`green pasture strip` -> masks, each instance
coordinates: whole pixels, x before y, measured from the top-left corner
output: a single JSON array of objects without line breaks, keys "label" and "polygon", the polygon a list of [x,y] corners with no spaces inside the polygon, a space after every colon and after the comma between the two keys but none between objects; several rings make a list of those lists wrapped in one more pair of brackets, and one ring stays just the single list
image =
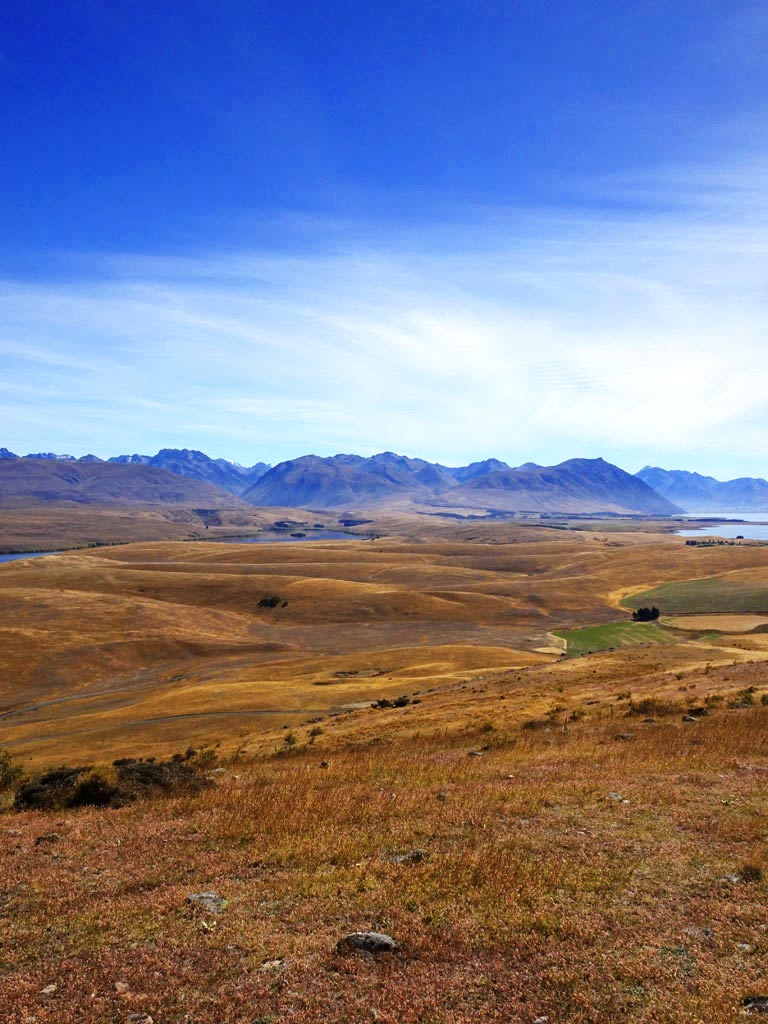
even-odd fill
[{"label": "green pasture strip", "polygon": [[629,620],[600,626],[586,627],[568,631],[559,631],[554,634],[567,642],[567,655],[578,655],[597,652],[613,648],[641,644],[675,642],[677,638],[671,633],[660,627],[656,622],[638,623]]}]

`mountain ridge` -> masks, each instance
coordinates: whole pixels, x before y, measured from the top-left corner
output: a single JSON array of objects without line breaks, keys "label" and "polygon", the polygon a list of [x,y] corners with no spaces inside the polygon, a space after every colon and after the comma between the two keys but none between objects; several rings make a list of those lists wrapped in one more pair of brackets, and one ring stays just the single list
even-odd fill
[{"label": "mountain ridge", "polygon": [[659,494],[683,508],[686,512],[709,512],[768,511],[768,481],[762,478],[742,477],[727,481],[719,481],[713,477],[683,470],[667,470],[660,467],[646,466],[635,475]]},{"label": "mountain ridge", "polygon": [[111,464],[103,461],[95,462],[68,461],[27,458],[5,459],[0,460],[0,506],[17,506],[23,503],[30,505],[70,502],[78,504],[119,505],[145,504],[213,508],[248,507],[241,499],[207,482],[192,480],[156,466]]}]

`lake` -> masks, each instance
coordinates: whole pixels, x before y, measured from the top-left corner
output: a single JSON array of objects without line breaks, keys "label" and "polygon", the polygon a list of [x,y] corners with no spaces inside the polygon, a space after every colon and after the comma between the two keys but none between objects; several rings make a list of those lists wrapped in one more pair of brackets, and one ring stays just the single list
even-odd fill
[{"label": "lake", "polygon": [[45,552],[34,552],[22,553],[0,554],[0,564],[16,560],[41,557],[63,553],[59,551],[47,551]]},{"label": "lake", "polygon": [[686,529],[677,531],[678,536],[693,538],[719,537],[725,539],[735,539],[740,536],[750,540],[768,540],[768,512],[701,512],[685,514],[684,519],[724,519],[723,525],[709,525],[703,528],[695,529]]},{"label": "lake", "polygon": [[[297,529],[295,532],[302,532],[304,536],[294,536],[288,531],[271,531],[262,533],[257,536],[232,538],[221,538],[220,543],[263,543],[286,542],[299,542],[323,540],[360,540],[366,538],[339,531],[325,530],[311,530],[301,531]],[[216,541],[216,538],[211,538],[211,541]]]}]

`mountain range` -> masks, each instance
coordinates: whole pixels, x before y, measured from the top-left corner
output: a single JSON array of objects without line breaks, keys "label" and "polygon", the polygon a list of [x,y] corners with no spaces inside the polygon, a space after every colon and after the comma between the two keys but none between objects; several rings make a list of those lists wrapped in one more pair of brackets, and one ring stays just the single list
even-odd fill
[{"label": "mountain range", "polygon": [[66,502],[81,504],[116,505],[146,504],[159,505],[178,505],[205,509],[248,507],[241,499],[209,483],[188,478],[156,466],[111,464],[103,461],[87,462],[77,460],[67,461],[31,458],[16,458],[5,456],[0,460],[0,505],[7,507]]},{"label": "mountain range", "polygon": [[78,458],[67,454],[43,453],[31,453],[21,457],[5,448],[0,448],[0,460],[21,458],[53,462],[80,463],[101,463],[105,461],[114,464],[147,465],[167,470],[175,474],[191,479],[209,483],[232,494],[239,495],[256,481],[271,467],[261,461],[248,468],[224,459],[212,459],[203,452],[187,449],[161,449],[155,456],[136,454],[115,456],[105,460],[91,454]]},{"label": "mountain range", "polygon": [[719,481],[712,477],[681,470],[667,470],[657,467],[646,466],[635,475],[663,497],[690,512],[713,512],[768,511],[768,481],[761,478],[739,478],[727,481]]},{"label": "mountain range", "polygon": [[672,515],[682,511],[709,512],[768,511],[768,481],[760,478],[742,478],[723,482],[702,474],[647,466],[634,476],[602,459],[571,459],[550,468],[528,462],[514,468],[495,457],[456,467],[387,452],[367,457],[348,453],[327,457],[307,455],[272,466],[260,461],[249,467],[195,450],[164,448],[154,455],[124,454],[104,460],[90,453],[81,457],[42,452],[20,456],[0,447],[0,500],[6,501],[177,504],[211,508],[257,506],[327,509],[363,509],[381,505],[509,511]]}]

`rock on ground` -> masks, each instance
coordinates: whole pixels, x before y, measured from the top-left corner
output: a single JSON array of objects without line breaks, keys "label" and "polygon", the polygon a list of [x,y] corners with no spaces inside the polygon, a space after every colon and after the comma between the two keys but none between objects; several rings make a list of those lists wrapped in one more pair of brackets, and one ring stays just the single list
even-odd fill
[{"label": "rock on ground", "polygon": [[228,901],[214,892],[202,892],[189,895],[186,899],[187,902],[211,914],[221,914],[228,904]]},{"label": "rock on ground", "polygon": [[369,931],[365,932],[354,932],[344,937],[337,944],[336,949],[338,953],[360,951],[372,953],[394,952],[399,948],[397,942],[390,936],[383,933]]}]

